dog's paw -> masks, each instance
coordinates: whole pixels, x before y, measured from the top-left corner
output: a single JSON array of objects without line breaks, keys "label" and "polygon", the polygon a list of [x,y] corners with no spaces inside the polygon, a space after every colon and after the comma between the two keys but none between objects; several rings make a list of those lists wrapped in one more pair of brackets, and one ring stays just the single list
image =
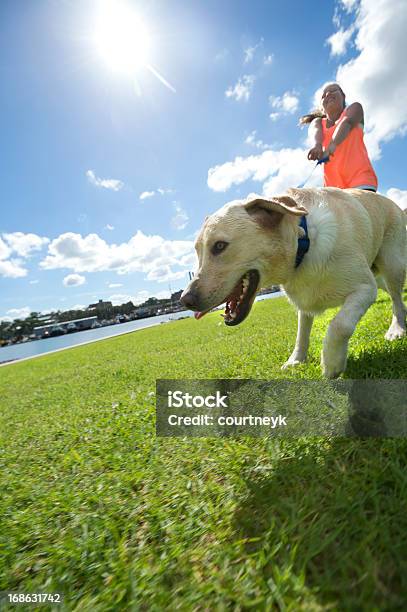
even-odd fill
[{"label": "dog's paw", "polygon": [[347,360],[346,355],[337,354],[329,355],[326,350],[321,353],[321,365],[323,373],[326,378],[333,379],[337,378],[345,371],[346,367]]},{"label": "dog's paw", "polygon": [[323,373],[326,378],[331,379],[336,379],[345,371],[343,370],[336,370],[325,367],[323,367]]},{"label": "dog's paw", "polygon": [[306,362],[306,357],[298,356],[300,355],[296,355],[292,354],[289,358],[281,367],[282,371],[290,367],[294,367],[301,364]]},{"label": "dog's paw", "polygon": [[402,327],[399,323],[395,322],[396,323],[392,323],[392,324],[388,330],[385,335],[385,339],[391,341],[404,337],[406,334],[406,329]]}]

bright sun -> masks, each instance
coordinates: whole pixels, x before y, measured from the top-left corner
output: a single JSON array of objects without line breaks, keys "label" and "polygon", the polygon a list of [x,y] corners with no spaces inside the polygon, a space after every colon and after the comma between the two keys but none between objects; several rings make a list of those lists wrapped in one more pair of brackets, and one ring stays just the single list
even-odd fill
[{"label": "bright sun", "polygon": [[134,75],[136,70],[147,65],[149,60],[150,46],[150,38],[147,30],[140,18],[130,6],[121,0],[104,0],[100,5],[100,11],[97,18],[94,34],[94,42],[100,54],[111,70]]}]

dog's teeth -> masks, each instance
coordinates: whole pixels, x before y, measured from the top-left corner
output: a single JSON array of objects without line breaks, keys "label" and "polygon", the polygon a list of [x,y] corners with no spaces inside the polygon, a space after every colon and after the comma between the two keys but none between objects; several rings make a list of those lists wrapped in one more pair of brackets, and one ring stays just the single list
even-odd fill
[{"label": "dog's teeth", "polygon": [[230,318],[235,319],[237,315],[237,314],[236,312],[232,312],[230,315]]}]

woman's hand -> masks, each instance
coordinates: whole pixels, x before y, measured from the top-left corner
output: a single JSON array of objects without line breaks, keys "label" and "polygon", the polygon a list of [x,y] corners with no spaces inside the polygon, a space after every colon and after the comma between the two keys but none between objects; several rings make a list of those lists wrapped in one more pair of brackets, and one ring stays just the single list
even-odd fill
[{"label": "woman's hand", "polygon": [[334,155],[335,151],[336,151],[337,145],[332,141],[331,141],[327,148],[323,151],[323,157],[327,157],[329,158]]},{"label": "woman's hand", "polygon": [[316,161],[321,159],[323,156],[323,149],[322,144],[318,143],[314,146],[314,147],[310,149],[307,156],[308,160],[312,160]]}]

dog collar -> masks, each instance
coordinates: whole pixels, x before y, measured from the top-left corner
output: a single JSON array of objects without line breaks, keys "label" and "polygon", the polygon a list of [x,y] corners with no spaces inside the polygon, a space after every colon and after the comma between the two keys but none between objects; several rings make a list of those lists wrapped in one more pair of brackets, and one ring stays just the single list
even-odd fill
[{"label": "dog collar", "polygon": [[297,268],[301,263],[306,253],[308,252],[310,244],[308,233],[306,217],[307,216],[303,215],[300,221],[299,226],[304,230],[305,234],[303,237],[298,238],[298,244],[295,262],[295,268]]}]

